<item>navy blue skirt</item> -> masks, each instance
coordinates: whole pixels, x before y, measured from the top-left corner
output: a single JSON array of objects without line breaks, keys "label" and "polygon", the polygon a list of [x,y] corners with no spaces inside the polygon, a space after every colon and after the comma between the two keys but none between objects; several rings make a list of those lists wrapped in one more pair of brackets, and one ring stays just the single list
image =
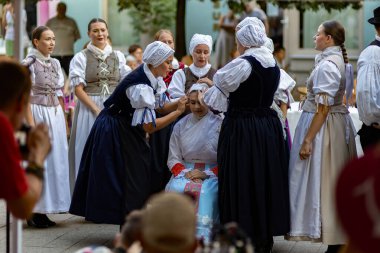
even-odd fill
[{"label": "navy blue skirt", "polygon": [[142,208],[151,191],[150,184],[150,149],[145,137],[145,133],[141,127],[132,127],[130,121],[124,115],[111,115],[105,108],[95,121],[85,146],[82,157],[70,208],[70,213],[76,215],[83,216],[86,220],[98,223],[117,224],[123,224],[127,214],[133,210]]},{"label": "navy blue skirt", "polygon": [[290,221],[288,179],[288,163],[289,159],[286,141],[284,140],[282,126],[275,112],[270,109],[259,110],[237,111],[230,110],[223,121],[219,140],[217,157],[219,169],[219,202],[221,222],[224,223],[234,221],[250,236],[254,243],[266,240],[271,240],[272,236],[283,235],[289,231]]}]

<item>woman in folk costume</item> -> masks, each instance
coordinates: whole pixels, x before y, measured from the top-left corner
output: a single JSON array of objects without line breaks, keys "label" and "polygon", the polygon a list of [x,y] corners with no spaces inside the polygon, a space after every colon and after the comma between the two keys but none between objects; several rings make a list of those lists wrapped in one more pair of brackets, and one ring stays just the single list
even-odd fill
[{"label": "woman in folk costume", "polygon": [[296,129],[291,153],[289,170],[291,211],[291,228],[287,239],[320,241],[329,245],[328,252],[337,252],[340,244],[345,244],[345,238],[338,223],[335,213],[335,200],[334,195],[336,179],[345,163],[356,156],[354,129],[347,108],[343,104],[343,98],[345,90],[347,54],[344,46],[345,34],[343,26],[338,21],[326,21],[320,25],[314,38],[316,50],[323,51],[315,57],[315,66],[307,82],[308,91],[307,98],[302,108],[303,112],[301,116]]},{"label": "woman in folk costume", "polygon": [[190,66],[183,69],[175,72],[173,76],[172,80],[168,88],[168,92],[171,98],[175,99],[175,100],[185,95],[193,84],[197,82],[202,83],[206,83],[211,87],[213,77],[216,71],[209,62],[210,55],[212,50],[212,37],[208,35],[198,34],[194,34],[190,42],[189,51],[193,58],[193,62]]},{"label": "woman in folk costume", "polygon": [[[143,55],[143,64],[128,75],[118,86],[113,93],[104,103],[105,107],[97,118],[92,128],[84,149],[83,154],[70,208],[70,213],[84,217],[88,220],[100,223],[116,224],[123,225],[126,214],[136,209],[141,209],[151,192],[150,179],[152,174],[151,159],[151,149],[146,138],[147,134],[157,131],[174,121],[184,112],[187,98],[183,97],[174,103],[163,104],[162,96],[166,89],[165,84],[159,81],[168,74],[174,51],[167,45],[159,41],[155,41],[147,46]],[[156,118],[155,109],[167,116]]]},{"label": "woman in folk costume", "polygon": [[31,73],[32,87],[30,103],[31,104],[30,111],[27,118],[28,123],[32,126],[42,122],[49,126],[49,133],[52,140],[52,150],[45,162],[45,173],[44,171],[45,182],[42,196],[35,208],[33,217],[26,223],[30,226],[41,228],[45,228],[56,225],[55,222],[51,221],[45,214],[67,212],[69,208],[70,202],[69,176],[68,169],[68,150],[66,134],[66,127],[63,106],[63,95],[62,90],[64,83],[63,75],[59,61],[50,57],[55,45],[55,37],[53,32],[46,26],[39,26],[32,32],[33,48],[26,58],[23,63],[29,67]]},{"label": "woman in folk costume", "polygon": [[[163,190],[170,178],[171,174],[167,166],[168,155],[169,149],[169,142],[172,129],[172,124],[171,124],[149,136],[149,144],[151,145],[152,163],[153,173],[151,185],[153,193],[159,192]],[[162,29],[155,34],[155,40],[160,41],[168,45],[174,50],[175,46],[174,38],[170,30]],[[184,68],[185,66],[182,62],[178,62],[178,61],[174,56],[170,70],[166,77],[162,80],[165,82],[166,87],[168,87],[170,83],[175,72]],[[164,116],[157,112],[155,113],[157,118]],[[165,92],[167,101],[170,100],[168,92]]]},{"label": "woman in folk costume", "polygon": [[218,192],[218,170],[216,162],[217,158],[217,148],[220,129],[222,118],[208,110],[207,106],[201,105],[198,99],[198,91],[202,91],[208,88],[207,84],[196,83],[189,89],[189,101],[191,113],[187,115],[175,124],[170,140],[170,145],[168,163],[172,176],[166,187],[166,191],[186,192],[195,196],[197,203],[198,214],[197,233],[197,238],[203,238],[207,244],[211,239],[211,230],[214,224],[219,222],[219,216],[217,196]]},{"label": "woman in folk costume", "polygon": [[76,54],[70,64],[70,72],[69,77],[71,81],[71,86],[74,86],[78,102],[76,106],[75,111],[69,147],[70,175],[70,180],[71,188],[73,188],[78,172],[80,162],[85,143],[95,120],[104,106],[103,103],[112,93],[118,84],[131,70],[126,64],[124,55],[119,51],[114,51],[107,41],[108,35],[108,28],[107,24],[103,19],[95,18],[88,23],[88,35],[92,41],[87,46],[87,48]]},{"label": "woman in folk costume", "polygon": [[255,246],[255,252],[270,252],[273,244],[273,236],[283,235],[289,231],[288,161],[283,129],[276,112],[270,108],[273,102],[274,94],[278,86],[280,77],[280,71],[270,50],[263,46],[266,39],[265,28],[262,22],[256,18],[250,18],[253,22],[240,28],[236,34],[237,43],[240,56],[229,63],[217,72],[214,77],[214,84],[204,95],[204,102],[209,106],[217,111],[226,112],[222,125],[219,139],[217,153],[219,193],[219,204],[221,223],[236,221],[252,240]]}]

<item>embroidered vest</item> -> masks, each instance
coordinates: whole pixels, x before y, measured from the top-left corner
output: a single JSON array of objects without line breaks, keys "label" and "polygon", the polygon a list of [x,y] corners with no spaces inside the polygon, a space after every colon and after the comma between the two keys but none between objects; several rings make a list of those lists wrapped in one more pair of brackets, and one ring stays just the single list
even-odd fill
[{"label": "embroidered vest", "polygon": [[115,52],[112,52],[104,61],[98,58],[87,49],[82,50],[86,56],[87,61],[86,65],[85,76],[87,85],[83,88],[87,94],[97,96],[102,95],[106,96],[112,94],[118,84],[120,80],[119,63],[118,57]]},{"label": "embroidered vest", "polygon": [[195,83],[201,78],[207,77],[208,78],[213,81],[213,77],[216,72],[216,70],[215,69],[211,67],[207,73],[203,76],[199,78],[200,77],[198,77],[192,73],[189,67],[183,69],[186,78],[185,85],[185,95],[194,83]]},{"label": "embroidered vest", "polygon": [[59,101],[57,96],[57,92],[60,88],[58,83],[59,79],[59,71],[61,70],[57,60],[51,59],[51,62],[49,66],[43,64],[37,60],[33,63],[35,78],[35,82],[32,86],[32,94],[33,94],[30,98],[30,104],[36,104],[50,107],[59,105]]}]

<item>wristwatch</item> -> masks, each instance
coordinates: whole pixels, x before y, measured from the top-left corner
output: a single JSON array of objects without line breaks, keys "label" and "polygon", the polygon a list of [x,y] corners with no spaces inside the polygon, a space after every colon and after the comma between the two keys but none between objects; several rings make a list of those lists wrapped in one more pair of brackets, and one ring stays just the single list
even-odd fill
[{"label": "wristwatch", "polygon": [[39,165],[34,162],[30,162],[27,167],[26,166],[25,172],[29,174],[32,174],[38,178],[42,181],[44,181],[44,169],[43,167]]}]

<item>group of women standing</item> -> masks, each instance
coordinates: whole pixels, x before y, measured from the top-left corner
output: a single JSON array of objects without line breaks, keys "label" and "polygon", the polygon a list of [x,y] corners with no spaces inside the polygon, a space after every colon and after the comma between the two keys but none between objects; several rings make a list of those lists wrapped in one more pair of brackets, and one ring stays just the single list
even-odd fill
[{"label": "group of women standing", "polygon": [[[167,159],[162,147],[168,146],[167,165],[172,175],[165,190],[187,192],[195,196],[198,213],[198,236],[209,240],[213,223],[236,221],[251,238],[258,252],[271,252],[275,235],[286,235],[289,240],[320,240],[330,245],[344,244],[344,240],[339,231],[333,203],[335,179],[345,162],[356,155],[353,130],[347,109],[342,103],[344,94],[346,53],[344,47],[344,29],[336,20],[322,23],[315,36],[316,49],[323,52],[316,57],[316,63],[308,82],[308,95],[296,132],[290,156],[283,127],[277,114],[271,107],[281,79],[281,74],[270,49],[264,46],[267,40],[264,24],[258,18],[246,18],[236,28],[237,49],[241,55],[217,71],[208,64],[213,42],[209,35],[195,34],[191,40],[189,50],[195,62],[187,68],[180,63],[175,71],[171,66],[174,52],[173,36],[166,30],[161,31],[153,42],[143,52],[143,64],[133,71],[126,66],[124,56],[107,45],[108,27],[104,20],[94,19],[87,25],[91,43],[74,57],[70,67],[70,79],[79,101],[76,110],[70,145],[71,152],[68,160],[63,110],[61,106],[63,79],[58,61],[49,57],[54,48],[54,33],[47,27],[38,27],[33,33],[33,49],[24,62],[31,69],[33,84],[29,124],[41,122],[49,123],[53,144],[53,151],[47,159],[45,176],[47,184],[44,195],[35,211],[37,213],[28,224],[44,228],[55,224],[43,214],[69,211],[90,221],[122,225],[126,214],[133,210],[142,208],[150,194],[166,184],[165,177],[156,177],[159,170],[152,169]],[[70,197],[68,164],[70,159],[72,180],[76,178],[72,198]],[[162,129],[166,129],[166,135],[156,135]],[[154,158],[154,154],[161,154],[158,163]]]}]

